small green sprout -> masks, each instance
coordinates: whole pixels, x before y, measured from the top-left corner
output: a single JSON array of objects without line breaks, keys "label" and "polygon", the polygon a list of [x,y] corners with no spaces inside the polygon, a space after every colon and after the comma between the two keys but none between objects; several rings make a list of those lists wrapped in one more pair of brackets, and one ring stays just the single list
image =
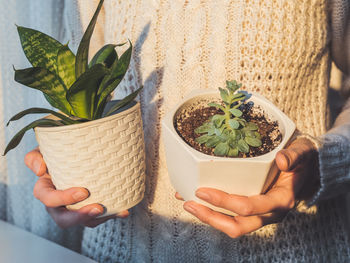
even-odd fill
[{"label": "small green sprout", "polygon": [[214,154],[218,156],[238,157],[239,152],[245,153],[249,152],[250,147],[259,147],[262,145],[261,136],[258,131],[258,127],[255,123],[246,121],[243,117],[243,113],[241,110],[241,106],[247,98],[247,93],[240,91],[236,92],[243,85],[238,83],[235,81],[226,81],[226,89],[219,88],[222,101],[222,105],[212,102],[207,105],[222,110],[224,114],[218,114],[213,116],[201,126],[195,129],[195,134],[203,134],[194,140],[200,144],[205,144],[205,147],[214,148]]}]

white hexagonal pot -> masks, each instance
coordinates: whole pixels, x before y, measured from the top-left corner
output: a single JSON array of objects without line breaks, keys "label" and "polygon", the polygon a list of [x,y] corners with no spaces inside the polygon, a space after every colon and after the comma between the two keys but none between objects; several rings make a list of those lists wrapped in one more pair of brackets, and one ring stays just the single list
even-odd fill
[{"label": "white hexagonal pot", "polygon": [[[84,123],[55,127],[36,127],[35,132],[39,147],[45,161],[53,182],[57,189],[62,190],[73,187],[83,187],[89,190],[90,195],[86,200],[66,207],[75,210],[89,204],[96,203],[102,204],[105,208],[105,212],[102,217],[114,214],[133,207],[143,199],[145,187],[145,163],[144,140],[140,107],[139,103],[133,102],[127,109],[110,116]],[[111,107],[116,101],[107,104],[107,109]]]},{"label": "white hexagonal pot", "polygon": [[218,211],[228,214],[235,215],[232,212],[212,206],[196,197],[194,192],[201,187],[209,187],[219,189],[229,193],[248,196],[259,194],[265,191],[272,182],[278,171],[274,162],[276,153],[285,146],[295,131],[295,124],[285,114],[269,101],[265,98],[257,93],[253,93],[249,101],[253,101],[255,105],[260,106],[268,117],[270,119],[278,122],[280,130],[282,134],[282,141],[275,149],[268,153],[260,156],[247,158],[237,158],[219,157],[207,155],[196,150],[189,145],[179,136],[174,127],[174,118],[184,107],[188,107],[201,100],[210,101],[219,99],[219,92],[216,90],[196,90],[191,93],[179,103],[171,111],[167,113],[162,122],[163,134],[168,171],[172,185],[179,194],[186,200],[192,200],[206,205]]}]

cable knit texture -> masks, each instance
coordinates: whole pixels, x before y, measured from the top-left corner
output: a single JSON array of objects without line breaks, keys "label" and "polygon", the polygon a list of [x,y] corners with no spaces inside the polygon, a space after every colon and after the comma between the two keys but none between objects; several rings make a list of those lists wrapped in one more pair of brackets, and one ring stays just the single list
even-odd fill
[{"label": "cable knit texture", "polygon": [[[127,94],[142,84],[144,88],[140,97],[142,108],[146,143],[147,177],[145,198],[141,204],[131,210],[131,215],[126,219],[110,221],[93,229],[85,229],[82,242],[82,253],[101,262],[348,262],[350,257],[349,245],[341,219],[341,205],[335,200],[324,201],[317,206],[307,207],[302,204],[295,210],[289,213],[282,223],[265,227],[253,233],[237,239],[230,239],[224,234],[199,222],[182,209],[182,203],[174,198],[174,191],[168,177],[161,134],[160,122],[164,114],[191,90],[200,88],[205,89],[223,86],[226,79],[235,79],[243,83],[246,90],[259,92],[273,102],[293,120],[301,132],[310,135],[319,144],[322,187],[315,197],[315,202],[338,192],[339,181],[349,185],[349,138],[336,133],[320,137],[329,128],[326,116],[331,49],[334,57],[338,57],[338,64],[346,68],[349,62],[342,55],[345,49],[336,48],[337,44],[330,41],[332,37],[344,35],[344,23],[348,8],[346,0],[236,0],[232,1],[216,0],[137,0],[133,1],[105,0],[104,13],[99,21],[93,49],[101,45],[99,41],[110,43],[121,43],[130,38],[134,44],[134,51],[130,68],[116,93],[117,97]],[[65,0],[62,37],[74,38],[70,44],[75,51],[77,43],[98,1]],[[8,90],[8,85],[15,85],[10,80],[8,69],[2,69],[7,80],[1,84]],[[18,169],[17,162],[9,157],[7,167]],[[338,32],[330,31],[330,20],[338,24]],[[9,62],[17,63],[12,59],[1,60],[1,68]],[[6,175],[16,178],[20,173],[7,171]],[[2,44],[18,53],[19,47],[11,49],[1,36]],[[45,23],[37,23],[35,28],[44,29]],[[0,176],[0,180],[9,181],[8,176]],[[2,50],[0,59],[4,58],[7,51]],[[342,125],[342,130],[349,134],[349,129]],[[17,93],[10,98],[20,99]],[[25,192],[25,198],[29,198],[30,193]],[[11,194],[6,197],[17,200]],[[27,103],[20,101],[21,107]],[[25,153],[21,147],[18,152]],[[9,94],[2,94],[4,99]],[[12,1],[4,7],[11,6]]]}]

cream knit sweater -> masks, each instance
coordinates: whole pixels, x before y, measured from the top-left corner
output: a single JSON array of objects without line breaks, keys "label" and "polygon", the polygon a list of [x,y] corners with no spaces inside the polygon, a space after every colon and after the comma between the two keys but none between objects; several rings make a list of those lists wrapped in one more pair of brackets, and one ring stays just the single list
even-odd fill
[{"label": "cream knit sweater", "polygon": [[[135,46],[131,67],[116,96],[124,95],[144,84],[144,88],[140,98],[144,120],[147,162],[147,192],[143,202],[131,210],[131,215],[128,219],[110,221],[94,229],[85,229],[82,244],[83,253],[101,262],[349,262],[350,250],[339,210],[339,202],[333,200],[320,202],[347,190],[350,180],[350,123],[346,116],[332,132],[322,137],[329,125],[327,115],[327,94],[331,53],[340,67],[347,72],[348,60],[346,26],[348,22],[348,1],[344,0],[190,0],[142,0],[128,1],[106,0],[95,36],[94,49],[105,43],[120,43],[130,38]],[[289,213],[282,223],[265,227],[249,235],[236,239],[231,239],[210,227],[202,224],[183,210],[182,203],[174,198],[174,191],[168,178],[160,127],[160,122],[165,113],[191,90],[201,88],[214,88],[224,85],[225,79],[235,79],[243,83],[246,90],[259,92],[268,98],[293,119],[301,132],[311,135],[320,147],[321,188],[313,199],[320,205],[311,207],[301,206],[295,211]],[[97,1],[77,0],[65,0],[64,4],[63,35],[71,40],[71,46],[75,48],[96,6]]]}]

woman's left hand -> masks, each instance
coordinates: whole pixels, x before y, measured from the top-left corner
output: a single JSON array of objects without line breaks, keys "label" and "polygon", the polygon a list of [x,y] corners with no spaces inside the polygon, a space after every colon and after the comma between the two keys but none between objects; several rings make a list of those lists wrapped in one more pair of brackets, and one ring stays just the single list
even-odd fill
[{"label": "woman's left hand", "polygon": [[[238,215],[233,217],[213,210],[205,206],[192,201],[188,201],[184,203],[184,209],[196,217],[203,222],[225,233],[232,238],[236,238],[242,235],[249,233],[269,224],[276,223],[282,220],[289,210],[293,209],[297,200],[310,198],[317,191],[319,177],[318,173],[318,154],[312,142],[305,138],[295,140],[288,148],[278,152],[275,159],[277,166],[281,171],[277,179],[268,192],[259,195],[251,196],[242,196],[233,194],[229,194],[216,189],[206,188],[199,188],[196,192],[197,197],[215,206],[230,210]],[[176,198],[181,200],[181,196],[176,192]]]}]

